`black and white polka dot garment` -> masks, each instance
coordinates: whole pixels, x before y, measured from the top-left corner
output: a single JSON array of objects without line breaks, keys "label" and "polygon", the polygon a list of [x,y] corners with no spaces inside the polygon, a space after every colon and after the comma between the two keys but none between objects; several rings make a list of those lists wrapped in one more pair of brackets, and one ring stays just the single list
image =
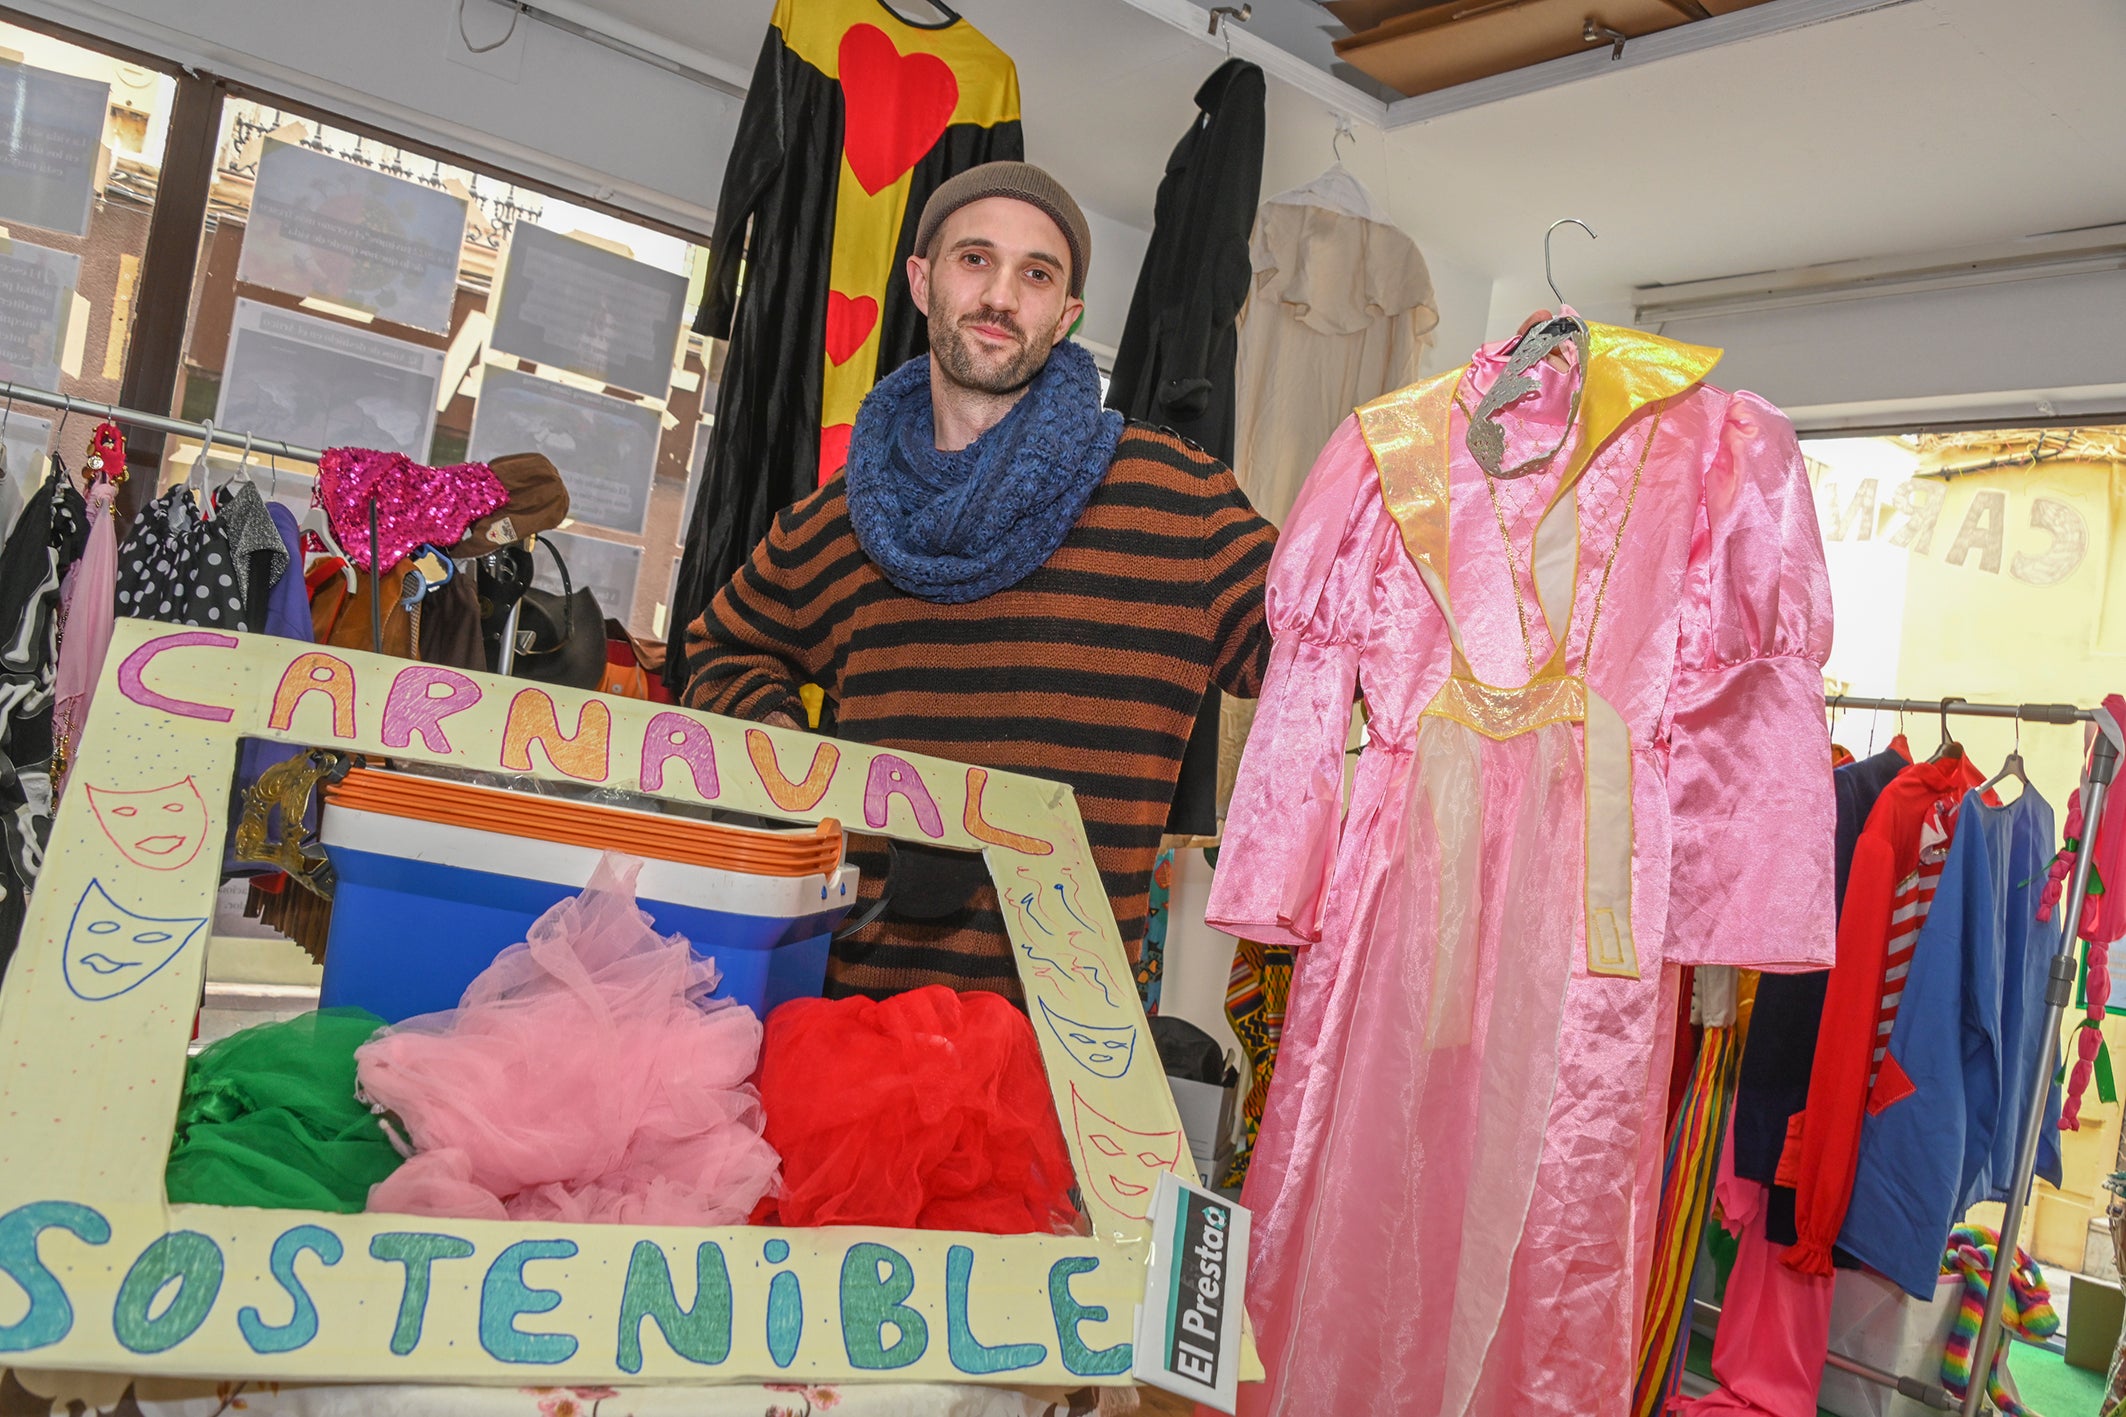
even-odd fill
[{"label": "black and white polka dot garment", "polygon": [[219,523],[202,519],[190,488],[180,484],[142,509],[119,555],[116,608],[119,615],[203,628],[231,630],[242,629],[245,600],[237,578],[231,541]]}]

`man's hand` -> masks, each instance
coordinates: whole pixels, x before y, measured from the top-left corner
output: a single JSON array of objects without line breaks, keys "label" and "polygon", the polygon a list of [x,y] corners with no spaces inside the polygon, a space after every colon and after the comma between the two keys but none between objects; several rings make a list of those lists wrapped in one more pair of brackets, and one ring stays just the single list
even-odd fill
[{"label": "man's hand", "polygon": [[780,711],[776,711],[769,714],[760,720],[764,725],[793,730],[801,730],[802,726],[795,721],[787,714]]}]

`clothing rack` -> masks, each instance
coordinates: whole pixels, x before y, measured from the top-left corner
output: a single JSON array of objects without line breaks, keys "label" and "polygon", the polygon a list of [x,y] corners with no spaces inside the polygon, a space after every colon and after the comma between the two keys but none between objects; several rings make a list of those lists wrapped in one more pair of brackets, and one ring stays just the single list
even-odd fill
[{"label": "clothing rack", "polygon": [[1926,715],[1941,714],[2014,719],[2021,721],[2060,724],[2097,720],[2098,711],[2060,703],[1991,704],[1973,703],[1956,696],[1935,700],[1890,699],[1838,694],[1825,696],[1826,706],[1834,710],[1852,709]]},{"label": "clothing rack", "polygon": [[0,399],[9,404],[25,403],[61,411],[65,416],[77,413],[154,432],[191,437],[256,454],[315,464],[322,456],[321,451],[270,439],[214,427],[210,422],[196,422],[79,398],[58,392],[0,381]]},{"label": "clothing rack", "polygon": [[[245,453],[314,464],[322,460],[322,451],[245,433],[239,434],[216,428],[209,422],[197,422],[79,398],[63,393],[0,381],[0,398],[9,406],[18,402],[59,410],[64,414],[78,413],[159,433],[199,438],[203,443],[202,454],[216,441]],[[511,674],[516,653],[516,634],[522,598],[511,605],[502,631],[497,673]]]},{"label": "clothing rack", "polygon": [[[1972,1377],[1961,1407],[1962,1417],[1977,1417],[1990,1410],[1986,1396],[1993,1360],[2001,1342],[2003,1314],[2028,1197],[2035,1184],[2035,1169],[2051,1086],[2058,1066],[2058,1033],[2071,1000],[2077,972],[2077,927],[2091,874],[2096,827],[2126,746],[2126,727],[2105,711],[2068,704],[1990,704],[1949,697],[1938,700],[1891,699],[1834,694],[1825,696],[1826,708],[1871,710],[1923,715],[1984,717],[2057,724],[2095,723],[2097,730],[2080,790],[2084,826],[2061,905],[2061,944],[2050,962],[2045,993],[2047,1017],[2040,1034],[2048,1056],[2033,1073],[2032,1089],[2018,1142],[2014,1175],[2019,1179],[2006,1200],[1993,1274],[1973,1356]],[[1936,1381],[1900,1377],[1832,1353],[1829,1364],[1933,1406],[1954,1411],[1954,1403]]]}]

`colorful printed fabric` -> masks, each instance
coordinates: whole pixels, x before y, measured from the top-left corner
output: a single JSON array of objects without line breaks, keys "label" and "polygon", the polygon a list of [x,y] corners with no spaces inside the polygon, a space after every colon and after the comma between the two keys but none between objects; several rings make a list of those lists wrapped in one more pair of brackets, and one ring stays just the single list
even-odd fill
[{"label": "colorful printed fabric", "polygon": [[[1962,1275],[1965,1290],[1943,1358],[1942,1375],[1944,1387],[1961,1403],[1971,1380],[1974,1348],[1982,1321],[1997,1254],[1999,1234],[1987,1226],[1964,1224],[1953,1229],[1941,1266],[1942,1275]],[[2018,1247],[2010,1280],[2010,1293],[2003,1308],[2004,1337],[1996,1350],[1988,1380],[1988,1398],[2004,1417],[2024,1417],[2030,1410],[2022,1405],[2008,1380],[2008,1334],[2039,1344],[2058,1333],[2062,1323],[2050,1303],[2049,1288],[2037,1263]]]},{"label": "colorful printed fabric", "polygon": [[1173,851],[1165,850],[1156,859],[1149,887],[1147,926],[1135,972],[1135,980],[1146,1015],[1153,1016],[1158,1014],[1163,974],[1163,956],[1169,916],[1169,905],[1173,868]]},{"label": "colorful printed fabric", "polygon": [[1252,1151],[1259,1132],[1279,1046],[1293,970],[1292,953],[1288,947],[1243,940],[1237,943],[1225,1007],[1232,1029],[1247,1053],[1251,1067],[1250,1087],[1240,1107],[1245,1130],[1221,1183],[1225,1187],[1239,1187],[1245,1180]]},{"label": "colorful printed fabric", "polygon": [[1634,1417],[1650,1417],[1664,1410],[1675,1394],[1690,1309],[1690,1282],[1712,1200],[1716,1165],[1738,1081],[1741,1028],[1733,1026],[1705,1027],[1693,1076],[1671,1129],[1655,1241],[1654,1267],[1649,1280],[1640,1348],[1640,1365],[1633,1405]]}]

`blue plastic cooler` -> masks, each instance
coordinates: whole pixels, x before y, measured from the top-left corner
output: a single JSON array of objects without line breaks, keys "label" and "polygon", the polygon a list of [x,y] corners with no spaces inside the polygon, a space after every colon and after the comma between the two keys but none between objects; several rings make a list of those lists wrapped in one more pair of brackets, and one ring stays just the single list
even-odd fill
[{"label": "blue plastic cooler", "polygon": [[[584,889],[602,853],[594,848],[549,842],[329,804],[322,817],[322,841],[337,877],[319,1005],[362,1007],[391,1022],[457,1006],[466,987],[505,948],[524,939],[534,921],[549,908]],[[847,865],[828,875],[782,878],[649,858],[638,880],[638,903],[662,933],[684,935],[698,954],[712,957],[722,976],[714,996],[744,1003],[762,1017],[783,1001],[820,995],[832,932],[855,903],[858,872]]]}]

